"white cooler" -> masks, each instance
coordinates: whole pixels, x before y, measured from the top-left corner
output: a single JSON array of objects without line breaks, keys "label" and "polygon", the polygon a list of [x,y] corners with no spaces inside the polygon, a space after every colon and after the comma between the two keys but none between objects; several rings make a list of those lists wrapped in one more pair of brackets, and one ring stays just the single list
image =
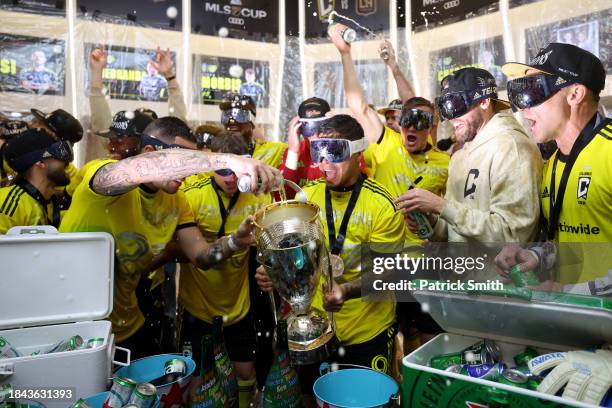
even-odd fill
[{"label": "white cooler", "polygon": [[[115,348],[110,322],[104,319],[111,314],[113,301],[114,241],[112,236],[106,233],[59,233],[52,227],[13,227],[6,236],[0,236],[0,334],[20,353],[21,357],[0,359],[0,388],[9,383],[16,392],[25,391],[33,396],[38,389],[39,398],[24,398],[47,407],[67,407],[78,398],[95,394],[106,390],[111,374],[112,364],[129,365],[129,351],[125,349],[128,361],[124,363],[113,361]],[[103,343],[94,348],[48,354],[30,355],[39,351],[45,351],[57,342],[79,334],[85,342],[93,338],[104,338]],[[71,394],[69,399],[42,399],[50,394],[54,396]],[[54,388],[65,392],[49,392]]]}]

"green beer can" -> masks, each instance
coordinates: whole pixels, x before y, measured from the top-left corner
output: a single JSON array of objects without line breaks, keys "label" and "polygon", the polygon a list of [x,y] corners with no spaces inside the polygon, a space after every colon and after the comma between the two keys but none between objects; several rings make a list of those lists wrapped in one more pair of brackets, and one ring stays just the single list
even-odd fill
[{"label": "green beer can", "polygon": [[498,380],[499,383],[517,387],[522,388],[528,388],[528,378],[525,374],[520,371],[516,369],[505,369],[502,373]]},{"label": "green beer can", "polygon": [[513,359],[517,366],[527,366],[527,363],[532,359],[539,356],[541,354],[538,351],[531,347],[527,347],[523,352],[516,355]]},{"label": "green beer can", "polygon": [[472,365],[483,364],[493,364],[501,360],[501,353],[499,348],[495,342],[491,340],[485,339],[457,353],[451,353],[433,357],[430,361],[430,366],[433,368],[444,370],[451,366],[456,365],[468,364]]},{"label": "green beer can", "polygon": [[538,277],[533,271],[521,272],[520,265],[516,264],[518,265],[513,266],[509,271],[509,275],[511,279],[517,287],[534,286],[538,285],[540,282]]}]

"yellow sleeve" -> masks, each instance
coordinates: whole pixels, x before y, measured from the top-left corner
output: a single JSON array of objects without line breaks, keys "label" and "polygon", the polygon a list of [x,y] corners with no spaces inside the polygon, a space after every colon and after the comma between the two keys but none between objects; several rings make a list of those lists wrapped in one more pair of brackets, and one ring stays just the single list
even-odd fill
[{"label": "yellow sleeve", "polygon": [[179,219],[176,227],[186,226],[184,225],[193,224],[195,227],[196,221],[194,211],[187,198],[184,192],[179,190],[176,194],[177,194],[177,200],[179,208]]},{"label": "yellow sleeve", "polygon": [[371,242],[378,242],[402,243],[408,239],[407,234],[407,229],[405,226],[402,214],[398,211],[395,208],[391,203],[387,203],[387,204],[378,209],[378,217],[376,217],[371,236]]}]

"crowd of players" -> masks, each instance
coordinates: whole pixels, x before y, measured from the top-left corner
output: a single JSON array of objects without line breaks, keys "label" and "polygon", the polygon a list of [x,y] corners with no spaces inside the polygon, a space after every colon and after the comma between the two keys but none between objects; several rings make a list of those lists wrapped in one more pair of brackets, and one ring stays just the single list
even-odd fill
[{"label": "crowd of players", "polygon": [[[92,131],[107,141],[108,156],[88,162],[78,170],[73,164],[72,146],[83,138],[83,128],[75,118],[61,109],[48,114],[33,109],[33,123],[10,120],[2,122],[2,187],[0,191],[0,234],[22,225],[53,225],[63,232],[108,232],[114,237],[116,252],[113,311],[110,317],[118,345],[130,348],[134,357],[190,348],[198,363],[200,336],[211,331],[213,316],[223,316],[228,350],[239,380],[242,407],[265,374],[273,322],[266,292],[274,290],[272,282],[254,258],[254,212],[275,200],[272,191],[280,187],[283,178],[299,183],[309,200],[321,207],[321,220],[329,251],[344,260],[344,274],[330,287],[322,282],[313,302],[315,308],[335,312],[336,333],[342,347],[332,361],[362,365],[389,373],[399,321],[403,334],[413,335],[420,321],[426,333],[439,329],[416,308],[389,302],[365,302],[360,296],[360,244],[370,242],[421,244],[411,212],[423,212],[434,229],[431,241],[479,243],[508,243],[495,260],[501,275],[518,263],[522,270],[546,271],[564,255],[555,250],[557,242],[612,242],[612,230],[609,225],[612,193],[612,121],[598,112],[598,100],[606,82],[602,62],[591,53],[570,44],[550,43],[528,64],[508,63],[502,68],[508,77],[508,102],[499,98],[494,76],[486,70],[473,67],[460,69],[442,79],[439,97],[433,102],[417,95],[402,74],[390,44],[385,44],[389,57],[385,60],[396,81],[400,98],[378,112],[367,102],[351,56],[351,46],[342,39],[340,23],[330,28],[329,35],[342,60],[344,89],[350,114],[334,114],[326,101],[315,97],[304,100],[288,129],[287,143],[269,141],[255,133],[256,106],[249,96],[235,95],[221,105],[221,126],[200,126],[192,130],[186,123],[186,110],[169,54],[159,51],[150,65],[167,81],[170,116],[158,118],[152,110],[118,111],[113,117],[103,90],[102,75],[107,55],[98,48],[90,54],[91,84],[89,91]],[[607,270],[585,256],[579,267],[567,268],[563,275],[542,279],[542,289],[609,297],[612,285]],[[454,130],[451,142],[436,143],[438,120],[450,120]],[[304,393],[311,393],[316,371],[302,366],[300,376]],[[251,193],[239,193],[236,181],[245,174],[252,177]],[[531,127],[527,132],[509,109],[520,111]],[[173,286],[177,262],[180,266],[177,304]],[[550,143],[558,147],[550,153]]]}]

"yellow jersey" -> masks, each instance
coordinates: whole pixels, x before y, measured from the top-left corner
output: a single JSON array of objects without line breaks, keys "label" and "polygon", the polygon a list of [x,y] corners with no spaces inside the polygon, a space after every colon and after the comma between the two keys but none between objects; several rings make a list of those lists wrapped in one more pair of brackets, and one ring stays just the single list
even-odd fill
[{"label": "yellow jersey", "polygon": [[428,144],[425,151],[411,154],[405,147],[403,143],[402,135],[385,126],[383,134],[377,143],[369,145],[364,154],[365,163],[372,169],[373,174],[372,178],[381,184],[390,192],[393,197],[397,197],[407,191],[417,177],[421,176],[422,180],[415,186],[442,196],[445,190],[446,181],[448,176],[448,166],[450,159],[449,155]]},{"label": "yellow jersey", "polygon": [[78,186],[72,199],[72,204],[62,220],[60,227],[60,232],[92,232],[97,231],[110,233],[114,237],[115,245],[116,265],[114,279],[114,306],[110,318],[118,342],[124,341],[136,332],[144,323],[144,317],[139,308],[135,292],[142,274],[146,272],[152,258],[163,250],[172,237],[176,229],[195,225],[194,216],[182,191],[172,195],[162,191],[152,192],[141,186],[124,194],[113,196],[106,196],[95,193],[91,187],[93,178],[99,169],[115,161],[111,160],[101,160],[89,167],[82,181]]},{"label": "yellow jersey", "polygon": [[287,148],[287,144],[282,142],[276,142],[256,140],[254,150],[252,156],[253,158],[261,161],[273,167],[278,168],[282,162],[284,152]]},{"label": "yellow jersey", "polygon": [[[595,253],[589,253],[589,245],[563,245],[563,243],[612,243],[612,220],[611,216],[612,204],[612,168],[612,119],[603,119],[598,126],[588,131],[583,130],[582,135],[591,139],[579,153],[569,173],[555,234],[555,240],[562,244],[559,254],[560,275],[558,278],[561,283],[568,284],[590,281],[605,275],[612,263],[603,262],[601,250],[597,251],[601,246],[590,245]],[[543,180],[540,191],[542,212],[548,222],[551,217],[551,195],[557,201],[561,179],[569,157],[557,150],[546,164],[543,173]]]},{"label": "yellow jersey", "polygon": [[[181,264],[179,291],[179,302],[192,315],[210,324],[215,316],[224,316],[226,325],[237,323],[247,315],[250,307],[248,272],[249,250],[245,249],[236,252],[229,258],[218,263],[209,269],[203,270],[191,264]],[[213,177],[209,177],[182,189],[194,213],[196,222],[206,241],[210,243],[216,241],[222,224],[222,212],[219,199],[223,201],[223,209],[228,212],[224,229],[224,236],[235,232],[244,218],[271,202],[270,194],[257,196],[249,193],[240,193],[230,210],[231,197],[227,196],[215,182]]]},{"label": "yellow jersey", "polygon": [[[397,243],[404,242],[406,230],[401,213],[397,212],[389,192],[380,184],[373,180],[365,178],[361,191],[349,220],[343,248],[339,255],[344,263],[344,272],[343,279],[348,282],[360,278],[361,270],[361,245],[365,243],[378,243],[382,242]],[[368,301],[362,298],[351,299],[345,302],[340,311],[334,314],[336,325],[336,335],[341,342],[346,345],[360,344],[372,339],[385,330],[395,321],[395,303],[393,295],[389,293],[388,301],[380,302]],[[303,188],[309,200],[321,207],[321,213],[324,237],[329,247],[329,234],[325,204],[326,183],[319,179]],[[330,193],[335,231],[339,231],[352,191],[334,191],[330,189]],[[325,277],[321,277],[320,283],[313,300],[312,306],[323,311],[322,287]]]},{"label": "yellow jersey", "polygon": [[32,185],[22,178],[15,184],[11,186],[0,188],[0,234],[6,234],[9,229],[15,226],[46,225],[50,225],[59,226],[59,210],[54,204],[55,196],[50,200],[45,200],[41,193]]}]

